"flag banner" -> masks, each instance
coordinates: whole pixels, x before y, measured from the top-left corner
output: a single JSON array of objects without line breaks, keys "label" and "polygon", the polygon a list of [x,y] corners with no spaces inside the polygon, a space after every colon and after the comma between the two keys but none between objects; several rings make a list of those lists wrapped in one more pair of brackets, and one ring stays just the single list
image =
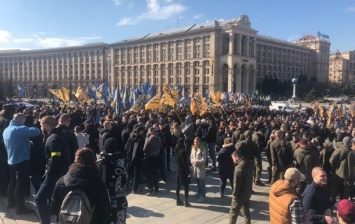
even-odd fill
[{"label": "flag banner", "polygon": [[157,95],[152,98],[145,104],[145,108],[146,110],[157,109],[161,109],[163,108],[161,104],[160,103],[162,95],[162,93],[158,93]]},{"label": "flag banner", "polygon": [[153,85],[151,86],[150,87],[148,90],[147,100],[151,99],[151,98],[157,94],[155,94],[156,90],[155,92],[155,88]]},{"label": "flag banner", "polygon": [[169,84],[164,84],[163,89],[163,98],[161,102],[162,104],[169,105],[173,107],[174,107],[177,102],[179,97],[178,92],[177,90],[171,90]]},{"label": "flag banner", "polygon": [[80,85],[79,85],[75,94],[74,94],[77,99],[79,103],[83,103],[85,100],[85,95],[84,91],[81,87]]},{"label": "flag banner", "polygon": [[94,99],[95,103],[96,103],[99,98],[100,100],[101,98],[101,96],[98,98],[97,93],[97,89],[99,85],[97,84],[99,83],[95,83],[90,87],[88,87],[88,91],[92,98]]},{"label": "flag banner", "polygon": [[63,101],[65,101],[63,95],[62,91],[59,89],[49,89],[49,90],[52,94],[58,98]]},{"label": "flag banner", "polygon": [[65,101],[69,101],[70,99],[69,90],[67,88],[63,87],[61,87],[62,94],[64,102]]},{"label": "flag banner", "polygon": [[25,88],[18,85],[17,84],[17,88],[19,92],[18,93],[18,97],[21,98],[22,98],[25,92]]},{"label": "flag banner", "polygon": [[131,112],[135,112],[136,113],[140,111],[140,110],[144,108],[144,101],[145,95],[143,94],[141,95],[140,96],[135,103],[130,109],[129,111]]},{"label": "flag banner", "polygon": [[142,91],[147,97],[149,95],[149,91],[150,87],[149,82],[147,82],[143,84],[142,87]]},{"label": "flag banner", "polygon": [[212,101],[215,105],[219,107],[221,106],[221,102],[222,94],[219,92],[215,92],[217,93],[211,93],[211,97]]},{"label": "flag banner", "polygon": [[199,107],[200,115],[201,116],[206,113],[209,108],[207,104],[204,100],[202,96],[200,95],[202,94],[196,93],[194,98],[196,99],[196,103],[197,103]]},{"label": "flag banner", "polygon": [[118,88],[117,86],[114,93],[114,97],[113,101],[116,115],[117,114],[120,114],[121,113],[123,108],[122,103],[121,97],[120,94],[120,90],[119,92]]}]

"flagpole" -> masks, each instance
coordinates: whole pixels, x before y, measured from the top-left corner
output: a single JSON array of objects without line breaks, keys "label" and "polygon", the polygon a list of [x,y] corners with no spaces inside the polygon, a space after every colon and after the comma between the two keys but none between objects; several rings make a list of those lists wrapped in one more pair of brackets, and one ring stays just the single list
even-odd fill
[{"label": "flagpole", "polygon": [[176,110],[175,106],[174,108],[174,111],[178,117],[181,123],[182,123],[182,121]]}]

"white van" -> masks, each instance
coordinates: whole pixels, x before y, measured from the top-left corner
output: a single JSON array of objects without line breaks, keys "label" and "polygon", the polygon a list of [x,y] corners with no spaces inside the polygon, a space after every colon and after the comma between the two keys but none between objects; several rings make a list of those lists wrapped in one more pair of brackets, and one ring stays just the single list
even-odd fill
[{"label": "white van", "polygon": [[285,110],[287,112],[293,112],[295,111],[292,107],[291,108],[289,104],[285,103],[275,103],[273,101],[269,107],[270,110]]}]

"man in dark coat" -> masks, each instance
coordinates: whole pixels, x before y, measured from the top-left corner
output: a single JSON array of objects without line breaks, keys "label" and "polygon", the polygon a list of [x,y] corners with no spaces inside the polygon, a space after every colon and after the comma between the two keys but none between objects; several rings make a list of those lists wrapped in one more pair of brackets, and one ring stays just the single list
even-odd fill
[{"label": "man in dark coat", "polygon": [[71,121],[70,115],[65,113],[64,113],[62,114],[61,114],[58,120],[58,128],[62,130],[64,134],[64,138],[67,140],[71,154],[71,162],[75,161],[74,160],[76,150],[80,148],[79,147],[77,139],[75,134],[69,129]]},{"label": "man in dark coat", "polygon": [[312,176],[313,182],[309,185],[308,185],[303,194],[303,200],[304,212],[309,214],[311,216],[310,219],[313,223],[333,223],[333,217],[331,217],[332,212],[331,209],[330,196],[330,192],[326,185],[327,185],[327,175],[325,171],[320,167],[315,167],[312,171]]},{"label": "man in dark coat", "polygon": [[297,192],[300,196],[302,194],[307,185],[311,183],[312,181],[312,171],[314,167],[318,167],[320,165],[319,160],[316,153],[309,147],[307,146],[307,142],[303,139],[301,139],[298,144],[299,145],[297,149],[296,149],[294,153],[294,157],[298,167],[299,171],[305,175],[305,180],[301,180],[299,186],[298,184]]},{"label": "man in dark coat", "polygon": [[15,112],[15,106],[12,104],[8,104],[3,106],[1,111],[0,112],[0,181],[0,193],[3,197],[7,195],[7,189],[10,179],[10,170],[9,166],[7,162],[7,154],[3,139],[3,132],[8,126]]},{"label": "man in dark coat", "polygon": [[[177,142],[175,149],[174,148],[176,162],[176,166],[177,186],[176,193],[177,205],[180,206],[184,204],[186,208],[187,207],[191,206],[189,202],[188,202],[190,178],[190,170],[188,164],[188,157],[189,157],[186,152],[184,144],[185,144],[185,140],[183,138],[179,138]],[[184,186],[185,190],[185,202],[183,203],[180,198],[180,190],[181,186]]]},{"label": "man in dark coat", "polygon": [[132,193],[140,193],[139,186],[140,181],[141,177],[142,166],[142,162],[144,154],[143,149],[145,140],[143,134],[144,136],[144,131],[145,131],[143,127],[139,125],[135,125],[133,133],[128,140],[125,147],[126,151],[126,158],[128,165],[129,180],[132,176],[133,178],[133,189]]},{"label": "man in dark coat", "polygon": [[99,140],[99,133],[97,129],[96,130],[90,120],[86,120],[84,123],[84,130],[83,132],[89,135],[89,145],[87,147],[94,151],[97,154],[99,154],[98,144]]},{"label": "man in dark coat", "polygon": [[236,165],[234,169],[234,186],[232,196],[232,200],[229,217],[229,224],[235,224],[237,221],[238,214],[240,210],[244,217],[245,223],[251,224],[250,210],[249,207],[250,198],[252,193],[253,175],[253,167],[251,161],[247,161],[241,152],[237,150],[232,155],[233,161]]},{"label": "man in dark coat", "polygon": [[62,129],[56,127],[56,120],[51,116],[46,116],[41,119],[41,127],[42,131],[45,136],[45,148],[47,163],[45,177],[40,189],[37,193],[35,197],[35,201],[39,214],[40,219],[42,224],[50,224],[50,219],[48,207],[48,201],[51,197],[56,183],[59,179],[61,177],[67,172],[68,168],[71,163],[71,153],[69,149],[69,145],[64,136],[65,136]]}]

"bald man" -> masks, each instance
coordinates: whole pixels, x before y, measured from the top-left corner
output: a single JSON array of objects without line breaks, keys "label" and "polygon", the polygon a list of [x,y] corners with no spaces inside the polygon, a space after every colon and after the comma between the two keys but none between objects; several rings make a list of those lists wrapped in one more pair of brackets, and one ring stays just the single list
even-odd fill
[{"label": "bald man", "polygon": [[11,120],[9,126],[4,130],[3,135],[5,147],[7,151],[8,157],[8,163],[10,167],[10,173],[11,179],[8,188],[8,196],[7,207],[12,208],[16,207],[16,214],[25,214],[33,212],[25,206],[25,202],[24,195],[25,188],[29,183],[29,177],[30,163],[29,165],[31,147],[29,138],[37,136],[40,134],[40,130],[35,127],[26,127],[24,124],[26,118],[24,114],[20,113],[14,115],[13,120]]},{"label": "bald man", "polygon": [[50,219],[48,207],[48,201],[51,197],[56,183],[67,171],[71,163],[71,155],[69,147],[67,142],[65,139],[65,134],[60,127],[56,127],[57,123],[55,119],[51,116],[45,116],[40,121],[41,125],[41,129],[45,137],[45,150],[47,161],[46,171],[45,178],[42,184],[40,189],[37,193],[35,197],[35,201],[38,211],[40,219],[42,224],[50,224]]},{"label": "bald man", "polygon": [[311,221],[314,223],[329,223],[329,224],[333,223],[333,217],[331,217],[331,213],[332,213],[331,209],[330,192],[327,186],[327,175],[323,168],[319,167],[315,167],[312,171],[312,175],[313,181],[310,185],[308,185],[303,194],[303,204],[305,213],[309,213],[311,216],[310,222]]}]

